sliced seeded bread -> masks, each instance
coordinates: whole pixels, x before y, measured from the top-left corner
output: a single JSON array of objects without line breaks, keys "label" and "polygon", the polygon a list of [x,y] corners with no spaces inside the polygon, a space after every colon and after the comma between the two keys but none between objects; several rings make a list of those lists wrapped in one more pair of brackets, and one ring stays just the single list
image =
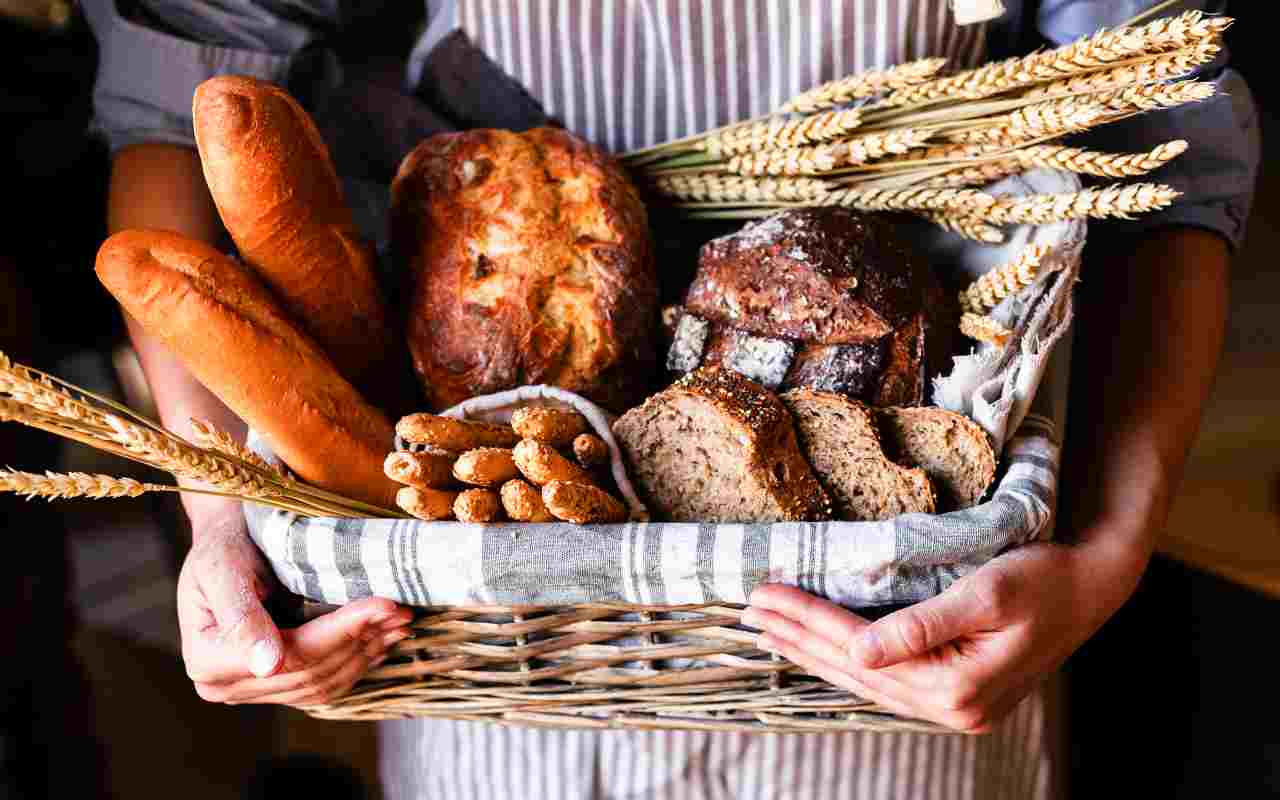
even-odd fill
[{"label": "sliced seeded bread", "polygon": [[802,450],[834,502],[837,518],[856,521],[881,520],[912,512],[932,513],[936,506],[934,491],[924,470],[899,465],[884,454],[871,410],[863,404],[838,394],[797,388],[780,396],[793,415]]},{"label": "sliced seeded bread", "polygon": [[831,518],[831,502],[801,452],[790,413],[774,394],[731,370],[711,367],[694,371],[618,419],[612,428],[630,465],[630,473],[657,518],[674,521],[723,522],[766,522],[820,520]]},{"label": "sliced seeded bread", "polygon": [[928,474],[939,494],[939,511],[947,511],[976,505],[985,494],[995,476],[996,458],[985,431],[967,416],[936,407],[893,408],[875,408],[876,422],[889,455],[902,462],[918,466]]}]

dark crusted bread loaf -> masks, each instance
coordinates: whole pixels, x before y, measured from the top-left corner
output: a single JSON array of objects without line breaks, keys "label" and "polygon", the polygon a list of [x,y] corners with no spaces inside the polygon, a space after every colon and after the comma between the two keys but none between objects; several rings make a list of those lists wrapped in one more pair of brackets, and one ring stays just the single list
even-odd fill
[{"label": "dark crusted bread loaf", "polygon": [[793,415],[802,449],[818,477],[833,499],[838,519],[859,521],[889,519],[900,514],[916,512],[932,513],[936,506],[934,493],[925,471],[896,464],[884,453],[871,411],[867,406],[835,393],[798,389],[781,395],[781,400]]},{"label": "dark crusted bread loaf", "polygon": [[974,506],[984,496],[995,475],[996,459],[986,432],[966,416],[936,407],[882,408],[874,410],[877,424],[889,455],[904,463],[916,465],[928,474],[939,493],[939,511],[947,511]]},{"label": "dark crusted bread loaf", "polygon": [[809,208],[784,211],[706,244],[701,252],[697,274],[686,295],[683,316],[672,313],[666,321],[673,340],[668,357],[668,371],[679,374],[703,365],[722,364],[774,388],[805,387],[836,392],[877,405],[917,405],[924,402],[929,376],[945,368],[950,349],[949,326],[931,323],[937,313],[947,320],[946,305],[955,302],[938,287],[932,272],[909,251],[887,219],[841,208]]},{"label": "dark crusted bread loaf", "polygon": [[801,454],[790,414],[775,395],[733,371],[709,367],[695,371],[619,418],[612,428],[630,465],[630,472],[657,518],[675,521],[728,522],[770,522],[830,519],[831,502]]},{"label": "dark crusted bread loaf", "polygon": [[641,401],[653,378],[657,282],[644,204],[622,169],[603,152],[558,129],[540,128],[520,134],[493,129],[436,135],[424,141],[404,159],[392,187],[393,235],[416,280],[407,325],[413,362],[434,409],[444,408],[470,397],[527,384],[548,383],[582,394],[617,412]]}]

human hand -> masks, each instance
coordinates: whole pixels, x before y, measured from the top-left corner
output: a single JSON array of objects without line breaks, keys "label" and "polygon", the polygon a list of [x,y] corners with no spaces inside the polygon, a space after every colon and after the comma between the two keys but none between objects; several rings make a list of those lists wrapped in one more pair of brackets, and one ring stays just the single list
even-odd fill
[{"label": "human hand", "polygon": [[1147,561],[1146,555],[1127,556],[1105,547],[1086,548],[1036,542],[1001,555],[935,597],[870,622],[846,609],[792,587],[766,584],[753,592],[742,623],[762,629],[758,646],[783,656],[810,672],[901,715],[929,720],[962,732],[986,733],[1103,624],[1133,592]]},{"label": "human hand", "polygon": [[178,613],[187,672],[200,698],[221,704],[266,703],[301,705],[324,703],[342,695],[372,667],[383,662],[390,647],[407,636],[412,613],[389,600],[374,598],[361,599],[294,629],[279,630],[262,604],[277,586],[264,559],[249,538],[241,521],[231,520],[197,531],[195,543],[183,566],[178,583]]}]

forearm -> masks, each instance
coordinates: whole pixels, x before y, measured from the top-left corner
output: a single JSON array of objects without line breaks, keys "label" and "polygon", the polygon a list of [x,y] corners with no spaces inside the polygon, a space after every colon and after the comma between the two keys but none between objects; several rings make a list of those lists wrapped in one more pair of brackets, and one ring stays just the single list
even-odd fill
[{"label": "forearm", "polygon": [[[197,240],[213,243],[221,236],[220,222],[206,186],[196,152],[189,148],[158,144],[132,147],[120,151],[113,160],[108,206],[108,224],[110,233],[126,229],[149,228],[176,231]],[[242,439],[245,429],[243,423],[181,365],[158,340],[148,334],[133,320],[125,316],[130,337],[150,387],[163,425],[185,437],[191,434],[190,418],[204,419]],[[223,498],[183,494],[183,501],[197,538],[202,532],[240,523],[239,504]]]},{"label": "forearm", "polygon": [[1127,566],[1135,583],[1155,546],[1199,425],[1201,412],[1211,386],[1224,333],[1229,255],[1226,243],[1217,235],[1197,229],[1177,227],[1136,237],[1127,253],[1111,242],[1106,253],[1095,250],[1088,256],[1083,272],[1073,361],[1077,366],[1064,468],[1064,496],[1072,499],[1061,509],[1063,520],[1082,546],[1105,562]]}]

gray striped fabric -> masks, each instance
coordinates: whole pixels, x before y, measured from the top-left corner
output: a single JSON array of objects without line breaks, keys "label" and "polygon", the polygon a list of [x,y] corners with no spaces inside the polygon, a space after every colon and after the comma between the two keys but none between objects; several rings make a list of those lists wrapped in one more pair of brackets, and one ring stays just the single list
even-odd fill
[{"label": "gray striped fabric", "polygon": [[253,536],[288,589],[318,602],[341,603],[373,595],[412,605],[564,604],[605,601],[647,604],[744,603],[752,590],[763,582],[787,582],[851,607],[911,602],[934,595],[1001,550],[1040,537],[1047,530],[1053,506],[1058,457],[1052,420],[1029,414],[1004,452],[1004,472],[991,499],[974,508],[942,515],[910,514],[881,522],[747,524],[637,523],[589,526],[562,524],[475,524],[405,520],[308,519],[253,503],[244,506]]}]

